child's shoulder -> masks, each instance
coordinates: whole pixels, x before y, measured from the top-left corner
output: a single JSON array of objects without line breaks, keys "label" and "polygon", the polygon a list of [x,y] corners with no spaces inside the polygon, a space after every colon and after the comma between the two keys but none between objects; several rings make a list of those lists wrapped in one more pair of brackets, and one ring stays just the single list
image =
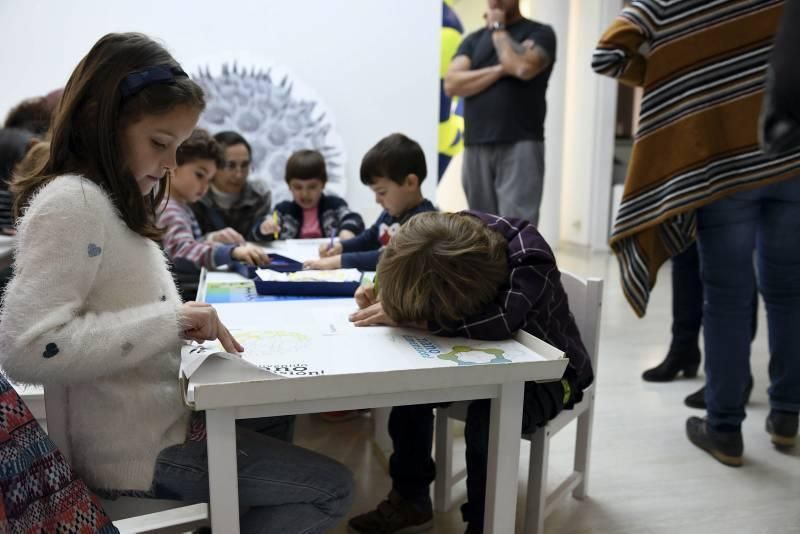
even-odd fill
[{"label": "child's shoulder", "polygon": [[[107,208],[114,212],[114,205],[107,193],[97,184],[79,175],[62,175],[54,178],[40,188],[31,200],[27,212],[32,213],[42,209],[49,210],[53,208],[64,211],[72,209],[83,209],[90,208],[94,210]],[[106,214],[102,212],[97,214]]]}]

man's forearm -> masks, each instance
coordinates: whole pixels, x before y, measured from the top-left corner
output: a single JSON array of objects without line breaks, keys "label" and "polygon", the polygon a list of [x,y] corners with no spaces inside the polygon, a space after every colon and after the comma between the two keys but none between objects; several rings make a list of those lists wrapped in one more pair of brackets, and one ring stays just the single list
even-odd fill
[{"label": "man's forearm", "polygon": [[[511,75],[523,80],[531,79],[543,69],[544,65],[537,65],[532,63],[530,58],[525,56],[533,53],[532,48],[515,41],[507,31],[498,30],[492,33],[492,38],[499,60],[505,71]],[[534,43],[531,47],[535,47]]]},{"label": "man's forearm", "polygon": [[483,91],[496,82],[506,74],[502,65],[496,65],[480,69],[450,72],[446,76],[444,85],[445,93],[449,96],[470,97]]}]

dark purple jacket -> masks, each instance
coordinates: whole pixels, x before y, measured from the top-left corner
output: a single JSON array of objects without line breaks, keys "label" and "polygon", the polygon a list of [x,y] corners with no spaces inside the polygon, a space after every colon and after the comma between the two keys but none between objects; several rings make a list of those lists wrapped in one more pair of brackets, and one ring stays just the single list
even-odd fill
[{"label": "dark purple jacket", "polygon": [[560,280],[560,273],[554,256],[548,244],[532,224],[524,220],[508,218],[466,210],[463,214],[480,219],[491,229],[500,233],[508,241],[508,257],[509,275],[494,301],[478,314],[450,324],[429,324],[433,334],[459,336],[487,340],[498,340],[511,338],[517,330],[522,329],[565,352],[570,362],[564,376],[583,390],[593,382],[593,373],[590,359],[568,306],[568,299]]}]

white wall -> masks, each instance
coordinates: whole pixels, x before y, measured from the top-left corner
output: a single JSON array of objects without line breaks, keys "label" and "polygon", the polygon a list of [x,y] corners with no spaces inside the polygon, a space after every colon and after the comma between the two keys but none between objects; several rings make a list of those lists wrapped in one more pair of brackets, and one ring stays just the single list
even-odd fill
[{"label": "white wall", "polygon": [[336,127],[343,140],[347,154],[346,172],[349,202],[371,222],[379,212],[370,191],[359,182],[358,171],[361,157],[380,137],[398,130],[417,140],[424,148],[429,167],[429,178],[423,188],[426,196],[433,198],[436,182],[438,102],[439,34],[441,3],[435,0],[294,0],[290,2],[239,0],[231,4],[208,0],[183,1],[131,0],[109,2],[100,0],[40,0],[28,2],[1,0],[0,13],[4,31],[0,33],[0,70],[4,77],[0,89],[0,116],[23,98],[40,95],[65,84],[74,66],[100,36],[111,31],[139,31],[162,40],[189,72],[208,58],[278,62],[315,90],[334,115]]},{"label": "white wall", "polygon": [[564,142],[561,201],[560,234],[562,240],[593,249],[606,249],[611,198],[611,182],[616,104],[616,81],[597,75],[591,70],[591,58],[598,39],[621,8],[621,0],[571,0],[570,4],[565,91]]}]

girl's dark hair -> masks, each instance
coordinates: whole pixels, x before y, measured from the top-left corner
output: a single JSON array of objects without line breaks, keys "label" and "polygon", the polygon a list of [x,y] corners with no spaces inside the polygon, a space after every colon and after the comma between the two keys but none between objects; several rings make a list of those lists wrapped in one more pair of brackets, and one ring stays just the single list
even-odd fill
[{"label": "girl's dark hair", "polygon": [[26,130],[14,128],[2,128],[0,131],[0,189],[7,189],[7,184],[11,179],[15,166],[22,161],[31,145],[34,138],[34,134]]},{"label": "girl's dark hair", "polygon": [[224,149],[230,146],[241,144],[245,146],[251,158],[252,158],[252,150],[251,146],[243,136],[234,131],[221,131],[214,135],[214,139],[223,146]]},{"label": "girl's dark hair", "polygon": [[292,179],[297,179],[304,180],[317,178],[327,183],[327,174],[325,161],[321,153],[315,150],[300,150],[293,153],[288,159],[286,164],[285,179],[287,183]]},{"label": "girl's dark hair", "polygon": [[[64,90],[51,127],[50,152],[48,162],[40,172],[18,178],[12,185],[12,191],[16,193],[15,213],[21,216],[37,190],[59,175],[76,174],[95,182],[110,195],[122,218],[131,230],[149,238],[157,239],[163,234],[155,224],[155,210],[166,194],[168,174],[149,195],[143,197],[121,154],[121,135],[124,128],[147,115],[164,114],[181,105],[201,110],[206,106],[201,87],[185,75],[175,75],[172,79],[158,83],[140,83],[135,92],[130,91],[131,80],[142,80],[142,76],[131,75],[159,66],[170,72],[182,72],[178,63],[163,47],[143,34],[133,33],[111,33],[102,37],[75,68]],[[123,97],[122,84],[126,84],[127,97]]]},{"label": "girl's dark hair", "polygon": [[221,168],[225,165],[224,150],[222,146],[204,129],[198,128],[194,130],[189,138],[181,144],[177,151],[176,156],[177,164],[182,165],[194,161],[204,159],[210,160],[215,162],[217,168]]}]

